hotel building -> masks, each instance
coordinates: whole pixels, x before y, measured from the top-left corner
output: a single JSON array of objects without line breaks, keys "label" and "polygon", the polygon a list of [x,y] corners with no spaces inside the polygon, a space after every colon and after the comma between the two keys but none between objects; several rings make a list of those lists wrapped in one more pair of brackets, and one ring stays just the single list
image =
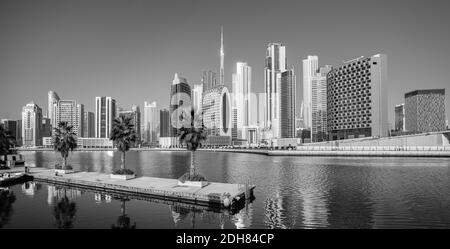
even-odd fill
[{"label": "hotel building", "polygon": [[378,54],[370,57],[361,57],[346,62],[341,66],[333,69],[328,73],[327,80],[327,126],[328,135],[330,140],[336,140],[367,137],[384,137],[388,135],[387,104],[387,56],[383,54]]},{"label": "hotel building", "polygon": [[116,100],[110,97],[95,97],[95,137],[98,138],[109,138],[112,128],[112,124],[117,115],[116,112],[117,111],[116,106]]},{"label": "hotel building", "polygon": [[405,120],[406,122],[405,127],[408,132],[426,132],[443,131],[446,129],[445,122],[445,89],[429,89],[425,90],[416,90],[405,94]]}]

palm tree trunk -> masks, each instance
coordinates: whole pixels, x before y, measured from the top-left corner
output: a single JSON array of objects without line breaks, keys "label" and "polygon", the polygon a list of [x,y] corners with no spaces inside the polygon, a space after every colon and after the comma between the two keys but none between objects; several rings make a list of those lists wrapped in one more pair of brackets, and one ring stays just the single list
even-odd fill
[{"label": "palm tree trunk", "polygon": [[63,156],[63,162],[62,169],[65,169],[67,165],[67,156]]},{"label": "palm tree trunk", "polygon": [[122,152],[121,167],[121,169],[125,169],[125,152]]},{"label": "palm tree trunk", "polygon": [[191,151],[191,160],[190,171],[190,175],[192,178],[195,174],[195,151]]}]

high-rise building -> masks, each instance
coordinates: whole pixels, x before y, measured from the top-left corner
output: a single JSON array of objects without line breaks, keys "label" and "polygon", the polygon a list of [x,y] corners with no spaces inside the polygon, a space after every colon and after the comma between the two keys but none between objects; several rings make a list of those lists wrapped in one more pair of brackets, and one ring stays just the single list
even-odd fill
[{"label": "high-rise building", "polygon": [[42,145],[42,137],[40,133],[41,129],[42,121],[42,109],[38,105],[32,102],[22,108],[22,133],[23,145],[26,147],[34,147]]},{"label": "high-rise building", "polygon": [[405,127],[408,132],[424,132],[443,131],[446,129],[445,124],[445,89],[429,89],[425,90],[416,90],[405,94],[405,118],[406,123]]},{"label": "high-rise building", "polygon": [[83,128],[84,134],[83,132],[83,137],[88,138],[94,138],[95,136],[95,114],[92,112],[86,112],[85,110],[83,117]]},{"label": "high-rise building", "polygon": [[172,128],[170,130],[170,137],[178,137],[178,130],[184,126],[186,119],[187,115],[190,115],[191,111],[191,89],[188,83],[186,78],[180,76],[176,73],[173,80],[171,88],[170,103],[170,115],[171,113],[170,119]]},{"label": "high-rise building", "polygon": [[238,138],[238,108],[236,107],[232,107],[232,139],[235,140]]},{"label": "high-rise building", "polygon": [[52,127],[56,127],[57,125],[56,121],[55,110],[54,110],[57,103],[60,99],[57,93],[53,91],[49,91],[48,94],[48,101],[47,118],[49,118],[51,123]]},{"label": "high-rise building", "polygon": [[318,56],[314,55],[311,55],[306,58],[308,59],[303,60],[303,117],[305,128],[310,129],[312,125],[312,111],[311,113],[312,105],[312,97],[313,81],[316,77],[318,69]]},{"label": "high-rise building", "polygon": [[72,131],[79,137],[83,137],[83,126],[84,106],[83,104],[79,104],[75,101],[71,100],[58,100],[56,104],[54,109],[55,123],[55,128],[62,122],[66,122],[72,127]]},{"label": "high-rise building", "polygon": [[232,115],[230,95],[227,87],[223,85],[219,85],[214,88],[210,89],[204,93],[203,100],[203,123],[205,127],[206,131],[207,138],[204,144],[206,146],[226,146],[231,145],[232,133]]},{"label": "high-rise building", "polygon": [[43,137],[50,137],[52,136],[52,132],[51,119],[47,118],[42,118],[41,135]]},{"label": "high-rise building", "polygon": [[341,66],[331,70],[327,77],[327,131],[330,140],[335,140],[364,137],[384,137],[388,135],[387,102],[387,56],[383,54],[378,54],[370,57],[360,57],[346,62]]},{"label": "high-rise building", "polygon": [[16,120],[2,119],[1,122],[6,130],[9,131],[10,135],[14,137],[15,139],[15,144],[16,146],[20,146],[21,135],[20,134],[21,127],[20,126],[20,122]]},{"label": "high-rise building", "polygon": [[194,86],[192,90],[192,103],[195,113],[201,115],[202,109],[202,103],[203,89],[203,85],[201,84],[194,84]]},{"label": "high-rise building", "polygon": [[395,108],[395,131],[404,131],[406,130],[405,125],[405,106],[403,102],[402,104],[396,105]]},{"label": "high-rise building", "polygon": [[169,110],[165,109],[161,110],[160,111],[160,137],[168,137],[170,136],[170,132],[169,132],[171,127],[170,124],[170,115]]},{"label": "high-rise building", "polygon": [[219,80],[220,85],[224,85],[225,84],[224,77],[224,55],[223,38],[223,26],[221,26],[221,40],[220,57],[220,82]]},{"label": "high-rise building", "polygon": [[272,130],[272,137],[279,137],[278,131],[279,132],[280,122],[280,84],[279,79],[282,79],[279,75],[283,72],[287,71],[286,47],[279,43],[271,43],[267,45],[264,74],[265,88],[266,99],[265,104],[266,104],[265,123],[264,125],[267,130]]},{"label": "high-rise building", "polygon": [[207,134],[213,136],[231,136],[231,130],[232,126],[231,121],[231,108],[230,95],[227,87],[223,85],[218,86],[209,90],[204,93],[203,102],[203,112],[204,110],[203,122],[207,131]]},{"label": "high-rise building", "polygon": [[310,126],[307,128],[311,130],[310,134],[311,136],[310,138],[312,142],[320,142],[328,140],[327,133],[327,74],[331,71],[332,67],[327,65],[327,66],[319,68],[314,76],[311,81],[311,101],[312,102],[308,103],[309,113]]},{"label": "high-rise building", "polygon": [[116,101],[111,97],[96,97],[95,102],[96,102],[95,119],[95,137],[100,138],[109,138],[112,128],[112,124],[117,115],[116,112]]},{"label": "high-rise building", "polygon": [[243,131],[244,126],[248,126],[253,124],[251,118],[251,80],[251,67],[244,62],[238,62],[236,66],[236,73],[232,77],[232,81],[233,103],[236,108],[237,114],[236,118],[237,130],[237,136],[241,139],[245,138]]},{"label": "high-rise building", "polygon": [[217,86],[217,84],[216,73],[212,71],[208,70],[210,71],[203,71],[202,75],[201,80],[203,87],[203,92],[216,86]]},{"label": "high-rise building", "polygon": [[296,78],[295,73],[293,68],[290,70],[286,71],[279,74],[280,80],[279,79],[280,84],[279,89],[280,96],[279,115],[279,127],[278,138],[295,138],[296,134],[295,125],[296,101]]},{"label": "high-rise building", "polygon": [[141,122],[141,114],[139,106],[135,105],[132,105],[131,110],[123,110],[118,111],[119,116],[130,118],[135,130],[136,134],[136,147],[141,142],[140,140],[141,136],[140,132]]},{"label": "high-rise building", "polygon": [[158,127],[160,122],[159,118],[160,116],[157,109],[157,103],[155,102],[150,103],[145,101],[144,106],[144,142],[148,144],[156,144],[159,138],[158,135]]}]

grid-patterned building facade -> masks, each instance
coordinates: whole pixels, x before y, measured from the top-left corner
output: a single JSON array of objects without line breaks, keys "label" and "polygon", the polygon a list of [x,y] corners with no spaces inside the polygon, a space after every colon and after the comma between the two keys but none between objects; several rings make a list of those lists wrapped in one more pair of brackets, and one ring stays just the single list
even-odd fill
[{"label": "grid-patterned building facade", "polygon": [[327,76],[327,128],[329,140],[335,140],[365,137],[384,137],[388,135],[387,104],[387,56],[383,54],[378,54],[367,58],[362,57],[346,62],[341,66],[330,71]]},{"label": "grid-patterned building facade", "polygon": [[416,90],[405,94],[405,112],[406,130],[410,132],[425,132],[442,131],[446,129],[445,124],[445,89],[430,89],[428,90]]}]

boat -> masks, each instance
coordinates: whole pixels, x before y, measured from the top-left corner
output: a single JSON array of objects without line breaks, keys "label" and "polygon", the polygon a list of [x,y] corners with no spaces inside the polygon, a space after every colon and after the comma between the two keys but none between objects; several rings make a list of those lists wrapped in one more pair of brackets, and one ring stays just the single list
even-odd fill
[{"label": "boat", "polygon": [[18,173],[0,173],[0,187],[5,187],[21,183],[28,181],[32,179],[32,177],[22,172]]}]

